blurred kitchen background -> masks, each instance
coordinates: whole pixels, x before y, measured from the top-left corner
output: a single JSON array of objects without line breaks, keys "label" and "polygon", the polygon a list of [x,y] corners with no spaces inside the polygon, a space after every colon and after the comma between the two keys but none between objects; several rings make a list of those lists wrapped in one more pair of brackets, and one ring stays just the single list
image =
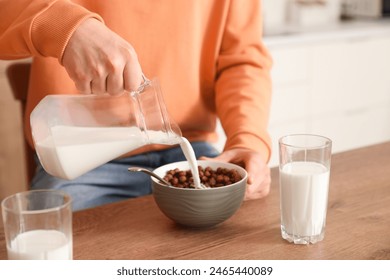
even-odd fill
[{"label": "blurred kitchen background", "polygon": [[[273,87],[273,96],[269,129],[273,143],[273,152],[270,162],[271,167],[278,165],[278,139],[285,134],[304,133],[320,134],[333,139],[333,152],[340,152],[390,140],[390,0],[263,0],[264,30],[264,41],[273,56],[274,66],[272,71]],[[223,138],[217,147],[223,147]]]},{"label": "blurred kitchen background", "polygon": [[278,164],[278,139],[283,135],[293,133],[311,133],[325,135],[333,140],[333,152],[339,152],[390,140],[390,16],[390,0],[263,0],[264,8],[264,22],[265,42],[274,58],[274,66],[272,74],[274,89],[270,123],[270,131],[273,141],[273,153],[270,164],[274,166]]},{"label": "blurred kitchen background", "polygon": [[[324,135],[332,139],[334,153],[390,140],[390,18],[387,17],[390,11],[390,0],[263,0],[264,32],[264,40],[274,59],[274,67],[272,73],[274,91],[269,129],[273,140],[273,154],[269,165],[274,166],[278,165],[278,140],[282,135],[294,133],[311,133]],[[13,61],[0,61],[0,200],[10,193],[26,189],[27,183],[22,130],[21,107],[20,103],[14,99],[5,74],[5,68]],[[222,149],[225,139],[220,126],[221,138],[215,147]]]}]

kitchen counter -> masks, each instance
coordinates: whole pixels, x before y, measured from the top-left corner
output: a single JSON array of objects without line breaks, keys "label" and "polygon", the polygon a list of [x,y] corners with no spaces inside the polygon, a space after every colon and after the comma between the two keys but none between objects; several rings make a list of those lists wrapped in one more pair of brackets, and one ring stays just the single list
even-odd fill
[{"label": "kitchen counter", "polygon": [[285,27],[271,29],[264,32],[264,41],[267,47],[271,48],[271,49],[287,45],[319,43],[341,39],[359,40],[360,39],[375,36],[390,36],[390,18],[382,18],[384,19],[368,20],[347,20],[325,26],[309,27],[302,27],[302,28],[290,25],[286,25]]}]

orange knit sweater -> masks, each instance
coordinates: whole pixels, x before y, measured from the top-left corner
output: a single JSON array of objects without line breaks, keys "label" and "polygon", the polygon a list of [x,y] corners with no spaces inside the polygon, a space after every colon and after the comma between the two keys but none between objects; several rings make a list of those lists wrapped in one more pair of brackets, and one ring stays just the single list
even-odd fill
[{"label": "orange knit sweater", "polygon": [[[269,159],[271,146],[267,128],[271,94],[270,70],[272,62],[269,54],[261,41],[262,33],[261,0],[255,0],[134,0],[130,1],[114,0],[107,1],[99,0],[16,0],[18,1],[0,1],[0,59],[16,59],[34,56],[31,72],[26,118],[41,99],[48,94],[76,94],[77,90],[60,62],[68,40],[79,23],[86,18],[95,17],[132,44],[136,51],[144,73],[149,78],[158,77],[169,113],[179,125],[184,136],[191,141],[216,141],[216,119],[219,118],[227,136],[225,148],[244,147],[262,152],[265,159]],[[28,118],[25,129],[27,138],[32,142]]]}]

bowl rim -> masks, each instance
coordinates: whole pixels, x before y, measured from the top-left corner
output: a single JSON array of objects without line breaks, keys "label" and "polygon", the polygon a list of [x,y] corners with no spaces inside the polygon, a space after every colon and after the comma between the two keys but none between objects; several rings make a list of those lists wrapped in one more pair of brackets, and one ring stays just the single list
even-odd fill
[{"label": "bowl rim", "polygon": [[[152,180],[157,186],[169,189],[174,189],[180,191],[213,191],[220,190],[233,187],[247,180],[248,176],[248,174],[246,170],[242,167],[236,164],[227,162],[217,161],[201,160],[197,160],[197,163],[209,163],[211,162],[219,164],[218,163],[225,165],[231,166],[232,169],[236,169],[240,171],[240,175],[245,174],[243,175],[241,180],[229,185],[219,187],[202,189],[188,188],[179,188],[172,186],[167,186],[160,183],[159,182],[156,178],[151,177]],[[153,172],[154,172],[158,169],[169,166],[169,165],[189,163],[185,160],[183,161],[179,161],[166,164],[154,169]],[[152,184],[153,188],[154,184]]]}]

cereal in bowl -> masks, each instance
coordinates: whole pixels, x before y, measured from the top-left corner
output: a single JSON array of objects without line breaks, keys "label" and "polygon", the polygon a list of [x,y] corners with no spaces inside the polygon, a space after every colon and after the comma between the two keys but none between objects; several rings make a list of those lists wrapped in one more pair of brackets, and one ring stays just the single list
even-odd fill
[{"label": "cereal in bowl", "polygon": [[[242,178],[238,171],[233,169],[224,168],[220,167],[214,170],[210,167],[204,167],[198,166],[199,174],[202,185],[203,183],[206,187],[213,188],[220,187],[229,185],[237,182],[241,180]],[[182,188],[195,188],[192,173],[190,170],[181,170],[176,168],[166,172],[164,179],[170,183],[173,187]]]}]

